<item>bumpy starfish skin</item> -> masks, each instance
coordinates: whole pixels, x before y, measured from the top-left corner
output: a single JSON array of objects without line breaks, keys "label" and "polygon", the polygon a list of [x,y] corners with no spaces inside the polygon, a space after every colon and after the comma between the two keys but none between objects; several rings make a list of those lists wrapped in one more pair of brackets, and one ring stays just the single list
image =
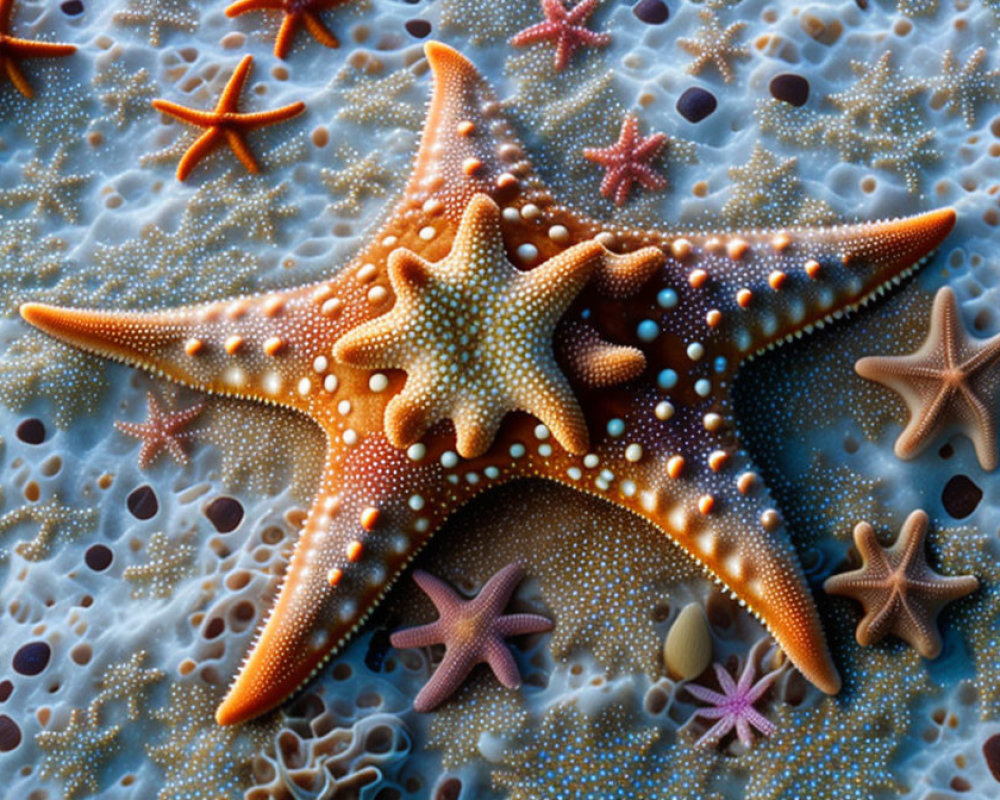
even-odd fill
[{"label": "bumpy starfish skin", "polygon": [[186,409],[170,412],[164,411],[151,391],[147,398],[147,421],[143,423],[116,421],[115,426],[125,434],[142,440],[139,456],[139,468],[146,468],[152,463],[162,450],[168,451],[179,464],[187,464],[189,459],[182,443],[192,435],[182,430],[200,414],[204,407],[204,403],[199,403]]},{"label": "bumpy starfish skin", "polygon": [[[484,489],[515,478],[544,477],[596,494],[635,512],[659,528],[760,617],[796,666],[823,691],[837,692],[840,684],[800,567],[761,479],[736,438],[728,388],[741,361],[866,301],[889,281],[898,280],[943,240],[955,222],[950,208],[896,221],[811,230],[679,235],[618,229],[581,217],[555,201],[536,176],[491,90],[468,60],[442,43],[426,47],[435,87],[413,175],[396,212],[353,261],[328,280],[294,289],[169,311],[132,313],[72,310],[27,303],[20,311],[29,322],[84,349],[150,370],[198,389],[279,404],[305,412],[325,430],[330,445],[319,488],[273,610],[217,716],[221,724],[240,722],[266,712],[304,684],[367,616],[401,571],[453,511]],[[336,363],[331,348],[346,333],[390,311],[395,303],[388,266],[390,255],[402,247],[433,263],[450,254],[464,212],[477,194],[486,194],[501,207],[501,229],[509,261],[526,269],[591,238],[628,257],[597,272],[564,315],[565,324],[589,327],[605,340],[640,350],[646,364],[640,376],[624,386],[578,379],[563,365],[590,432],[587,454],[569,453],[552,440],[549,428],[523,413],[508,414],[488,451],[467,461],[456,454],[454,427],[444,420],[404,451],[391,446],[383,425],[387,405],[408,379],[398,371],[376,372]],[[660,249],[662,266],[652,272],[641,253],[650,246]],[[561,353],[563,329],[557,328],[555,350]],[[620,364],[611,368],[612,379],[625,373]]]},{"label": "bumpy starfish skin", "polygon": [[978,580],[973,576],[944,577],[933,571],[926,562],[924,551],[928,524],[927,513],[916,509],[907,518],[895,543],[890,548],[882,548],[877,541],[874,529],[866,522],[859,523],[854,530],[854,539],[863,561],[863,568],[829,577],[824,584],[826,593],[849,596],[862,604],[865,613],[856,630],[857,641],[863,646],[875,644],[887,635],[895,635],[909,643],[925,658],[934,659],[940,654],[942,644],[936,625],[937,616],[945,605],[978,589]]},{"label": "bumpy starfish skin", "polygon": [[567,66],[575,50],[581,46],[605,46],[612,40],[610,34],[591,31],[583,25],[596,8],[599,0],[583,0],[571,9],[566,8],[562,0],[542,0],[542,9],[547,19],[520,32],[510,39],[511,46],[521,46],[543,41],[554,41],[556,45],[554,64],[556,70],[561,70]]},{"label": "bumpy starfish skin", "polygon": [[583,153],[586,158],[606,168],[606,173],[600,187],[602,196],[613,197],[616,205],[623,205],[633,184],[637,182],[650,191],[666,188],[667,180],[648,164],[667,144],[667,136],[661,132],[640,138],[638,131],[638,119],[629,113],[624,118],[618,140],[612,145],[601,148],[585,148]]},{"label": "bumpy starfish skin", "polygon": [[226,16],[235,17],[251,11],[266,10],[279,10],[285,14],[275,40],[274,55],[282,59],[286,58],[291,49],[294,36],[300,25],[304,25],[311,35],[322,44],[331,48],[339,48],[339,40],[320,19],[316,12],[346,4],[350,0],[236,0],[225,9]]},{"label": "bumpy starfish skin", "polygon": [[185,107],[163,99],[152,100],[152,105],[158,110],[187,123],[208,129],[190,147],[180,161],[176,172],[178,180],[184,181],[197,163],[224,139],[249,172],[255,173],[259,171],[259,167],[243,138],[247,131],[285,121],[299,114],[305,109],[305,104],[300,101],[275,109],[261,112],[243,113],[237,111],[239,97],[252,65],[253,57],[249,54],[240,61],[222,93],[214,111],[202,111]]},{"label": "bumpy starfish skin", "polygon": [[66,56],[76,52],[76,45],[22,39],[8,34],[13,7],[14,0],[0,0],[0,67],[22,95],[29,98],[33,97],[33,90],[17,64],[20,59]]},{"label": "bumpy starfish skin", "polygon": [[918,351],[905,356],[867,357],[856,362],[855,369],[862,377],[881,383],[899,393],[910,412],[910,419],[895,445],[896,456],[905,459],[916,457],[939,433],[956,428],[971,439],[982,469],[993,470],[998,466],[998,452],[996,410],[1000,394],[1000,334],[984,341],[971,337],[964,328],[954,292],[946,287],[939,290],[935,298],[928,337]]},{"label": "bumpy starfish skin", "polygon": [[475,598],[467,601],[443,581],[423,571],[415,570],[413,578],[433,602],[439,613],[439,619],[426,625],[395,632],[390,637],[392,646],[398,648],[426,647],[443,643],[446,648],[445,656],[426,685],[420,691],[414,701],[414,710],[420,712],[429,711],[444,702],[462,683],[477,664],[486,662],[504,687],[515,690],[521,683],[518,668],[504,641],[507,637],[547,631],[552,628],[551,620],[536,614],[502,614],[512,594],[524,576],[519,564],[510,564],[490,578]]}]

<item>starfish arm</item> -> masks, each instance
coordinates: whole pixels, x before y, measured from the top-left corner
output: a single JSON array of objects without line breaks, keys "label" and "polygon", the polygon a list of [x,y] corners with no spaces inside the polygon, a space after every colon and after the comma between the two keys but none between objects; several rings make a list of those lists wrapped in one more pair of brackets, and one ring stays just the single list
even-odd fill
[{"label": "starfish arm", "polygon": [[558,338],[561,347],[560,361],[568,365],[568,373],[590,387],[602,387],[618,385],[638,377],[646,367],[645,355],[637,348],[614,345],[602,339],[593,329],[577,323],[569,323]]},{"label": "starfish arm", "polygon": [[25,97],[29,98],[33,97],[34,92],[17,63],[11,57],[4,55],[0,55],[0,62],[2,62],[4,70],[16,89]]},{"label": "starfish arm", "polygon": [[475,608],[484,610],[498,617],[509,602],[512,595],[524,577],[524,571],[518,563],[513,563],[506,566],[490,578],[477,595],[474,601]]},{"label": "starfish arm", "polygon": [[456,613],[462,602],[462,597],[449,585],[444,581],[431,574],[421,570],[416,570],[413,575],[414,580],[425,594],[429,597],[441,616]]},{"label": "starfish arm", "polygon": [[413,708],[418,713],[425,713],[431,711],[450,697],[463,683],[479,660],[463,648],[453,648],[447,650],[444,657],[431,677],[415,698]]},{"label": "starfish arm", "polygon": [[752,704],[761,698],[781,674],[781,669],[776,669],[765,675],[745,693],[748,699]]},{"label": "starfish arm", "polygon": [[[369,390],[367,374],[335,366],[328,347],[346,324],[336,304],[362,293],[349,280],[331,283],[325,282],[285,292],[277,292],[167,311],[125,313],[60,308],[38,304],[23,304],[20,312],[26,320],[50,334],[90,352],[160,374],[195,389],[275,403],[316,415],[338,437],[348,424],[364,431],[380,425],[384,401]],[[327,408],[331,397],[348,395],[354,400],[350,421],[330,410],[321,415],[315,408]],[[297,334],[309,330],[310,338],[293,345]]]},{"label": "starfish arm", "polygon": [[301,17],[298,14],[286,13],[282,20],[277,34],[276,34],[273,52],[276,57],[282,59],[287,58],[293,47],[295,35],[298,29]]},{"label": "starfish arm", "polygon": [[554,627],[553,621],[541,615],[526,613],[510,614],[501,616],[497,622],[497,630],[503,638],[520,635],[545,632],[550,630]]},{"label": "starfish arm", "polygon": [[390,636],[390,644],[397,649],[403,649],[425,647],[445,642],[443,627],[439,620],[428,624],[394,632]]},{"label": "starfish arm", "polygon": [[244,56],[238,64],[222,92],[216,107],[216,113],[223,113],[235,111],[245,82],[252,66],[253,58],[250,54]]},{"label": "starfish arm", "polygon": [[509,648],[498,635],[490,638],[485,642],[482,656],[501,684],[508,689],[518,689],[521,685],[521,677],[515,660]]},{"label": "starfish arm", "polygon": [[253,11],[266,9],[277,10],[282,10],[285,4],[283,0],[237,0],[225,8],[226,15],[231,18]]},{"label": "starfish arm", "polygon": [[11,56],[18,58],[39,58],[67,56],[76,53],[76,45],[23,39],[14,37],[6,37],[3,43],[3,50]]},{"label": "starfish arm", "polygon": [[182,465],[186,465],[189,461],[189,456],[180,441],[175,438],[168,438],[165,443],[165,446],[175,460]]},{"label": "starfish arm", "polygon": [[307,11],[303,13],[303,20],[308,31],[318,42],[329,48],[337,48],[341,45],[338,39],[320,19],[316,14]]},{"label": "starfish arm", "polygon": [[762,734],[768,736],[772,735],[776,730],[775,724],[755,709],[751,707],[745,710],[745,720]]},{"label": "starfish arm", "polygon": [[727,700],[726,696],[696,684],[688,683],[684,685],[684,690],[697,699],[710,704],[715,707],[698,709],[698,713],[707,712],[715,713],[720,710]]},{"label": "starfish arm", "polygon": [[221,129],[230,148],[247,170],[252,173],[259,173],[259,165],[249,149],[240,132],[227,127]]},{"label": "starfish arm", "polygon": [[249,113],[240,113],[236,116],[236,121],[239,127],[244,130],[250,130],[282,122],[301,114],[305,109],[305,105],[301,100],[297,102],[275,109]]},{"label": "starfish arm", "polygon": [[728,671],[720,664],[717,663],[713,665],[716,676],[721,688],[727,697],[731,697],[737,693],[737,687]]},{"label": "starfish arm", "polygon": [[695,742],[695,747],[708,747],[715,743],[728,733],[734,727],[734,721],[731,716],[727,714],[717,722]]},{"label": "starfish arm", "polygon": [[738,738],[740,742],[745,748],[751,748],[754,738],[747,719],[743,714],[735,718],[735,726]]},{"label": "starfish arm", "polygon": [[995,411],[987,406],[977,393],[971,390],[967,384],[963,384],[959,389],[965,400],[972,421],[964,423],[963,427],[973,444],[977,459],[984,470],[990,471],[998,467],[997,425],[995,419]]},{"label": "starfish arm", "polygon": [[205,111],[189,108],[170,101],[158,98],[152,101],[152,106],[159,111],[189,124],[204,127],[214,126],[217,122],[219,116],[213,111]]},{"label": "starfish arm", "polygon": [[548,40],[554,38],[559,34],[560,26],[550,21],[543,21],[529,27],[519,32],[509,39],[509,44],[515,47],[522,46]]}]

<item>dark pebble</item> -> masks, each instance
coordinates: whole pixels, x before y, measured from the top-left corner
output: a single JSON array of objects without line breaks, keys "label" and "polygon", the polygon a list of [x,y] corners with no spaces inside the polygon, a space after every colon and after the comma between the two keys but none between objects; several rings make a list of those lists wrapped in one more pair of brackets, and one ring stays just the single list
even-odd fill
[{"label": "dark pebble", "polygon": [[108,568],[111,564],[113,560],[113,551],[108,547],[102,544],[96,544],[88,548],[85,554],[85,562],[90,569],[99,572]]},{"label": "dark pebble", "polygon": [[462,789],[462,781],[457,777],[453,776],[449,776],[442,781],[434,790],[433,800],[458,800],[461,795]]},{"label": "dark pebble", "polygon": [[994,734],[985,741],[982,748],[984,757],[988,767],[994,779],[1000,782],[1000,734]]},{"label": "dark pebble", "polygon": [[22,441],[29,444],[36,445],[43,443],[45,438],[45,427],[41,420],[34,418],[30,418],[21,422],[16,429],[16,435]]},{"label": "dark pebble", "polygon": [[954,454],[954,447],[949,443],[945,443],[939,450],[939,455],[941,458],[946,460],[952,458]]},{"label": "dark pebble", "polygon": [[649,24],[663,24],[669,17],[669,9],[663,0],[640,0],[633,8],[633,12],[638,19]]},{"label": "dark pebble", "polygon": [[84,6],[81,0],[68,0],[62,3],[60,7],[63,12],[64,13],[69,16],[77,16],[83,13],[84,9]]},{"label": "dark pebble", "polygon": [[942,492],[942,502],[948,514],[957,519],[962,519],[973,513],[983,496],[983,491],[967,476],[960,474],[951,478],[946,484]]},{"label": "dark pebble", "polygon": [[699,87],[690,87],[678,99],[676,105],[677,110],[684,118],[693,123],[697,123],[713,113],[717,106],[717,100],[713,94]]},{"label": "dark pebble", "polygon": [[219,532],[226,533],[233,531],[243,519],[244,511],[240,502],[233,498],[223,496],[212,501],[205,509],[205,514]]},{"label": "dark pebble", "polygon": [[41,673],[48,665],[51,654],[50,646],[46,642],[36,641],[24,645],[18,649],[13,658],[13,669],[22,675],[31,676]]},{"label": "dark pebble", "polygon": [[5,714],[0,714],[0,752],[8,752],[17,748],[22,740],[21,730],[15,721]]},{"label": "dark pebble", "polygon": [[0,681],[0,702],[5,702],[9,698],[13,691],[13,683],[9,680]]},{"label": "dark pebble", "polygon": [[216,638],[225,631],[225,624],[221,617],[213,617],[207,624],[203,632],[204,639],[210,640]]},{"label": "dark pebble", "polygon": [[773,97],[797,107],[803,106],[807,102],[809,95],[809,83],[805,77],[792,73],[783,73],[773,77],[768,87]]},{"label": "dark pebble", "polygon": [[158,511],[158,501],[154,490],[148,485],[142,485],[129,494],[127,500],[127,506],[130,512],[137,518],[141,520],[146,520],[155,516]]},{"label": "dark pebble", "polygon": [[417,38],[426,38],[431,32],[432,28],[431,23],[426,20],[418,19],[407,20],[404,27],[409,34]]},{"label": "dark pebble", "polygon": [[364,657],[364,663],[371,671],[376,672],[380,671],[386,656],[391,646],[389,631],[383,628],[379,628],[374,633],[369,643],[368,649]]}]

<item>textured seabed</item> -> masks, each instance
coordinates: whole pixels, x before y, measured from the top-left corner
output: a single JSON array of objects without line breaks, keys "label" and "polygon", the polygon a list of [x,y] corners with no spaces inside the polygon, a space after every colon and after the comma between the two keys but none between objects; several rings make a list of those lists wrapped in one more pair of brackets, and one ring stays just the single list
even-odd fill
[{"label": "textured seabed", "polygon": [[[359,0],[321,14],[343,43],[329,50],[301,31],[286,62],[271,54],[279,14],[260,12],[230,20],[221,0],[21,0],[13,4],[12,34],[78,45],[74,56],[23,62],[36,97],[27,100],[0,77],[0,792],[9,798],[558,798],[991,798],[1000,788],[1000,479],[980,467],[968,438],[941,439],[912,462],[892,455],[906,412],[895,395],[857,376],[852,365],[864,355],[912,352],[923,340],[935,290],[953,287],[967,328],[979,338],[1000,334],[1000,57],[997,52],[1000,5],[990,0],[847,0],[831,3],[604,0],[587,24],[612,36],[608,46],[580,49],[563,72],[553,70],[551,45],[512,48],[509,37],[543,18],[537,0]],[[957,228],[923,271],[844,324],[821,329],[748,365],[737,388],[743,435],[784,511],[846,684],[840,696],[828,699],[788,669],[757,707],[777,728],[747,748],[730,735],[715,747],[695,746],[706,725],[688,720],[699,704],[665,673],[663,639],[685,605],[706,608],[713,658],[735,671],[764,630],[645,523],[598,500],[549,484],[519,483],[494,491],[460,512],[416,562],[471,595],[504,564],[520,559],[527,574],[512,607],[552,616],[556,630],[515,640],[524,687],[505,691],[482,669],[437,712],[417,715],[411,705],[439,653],[390,648],[388,632],[432,619],[433,609],[406,574],[367,626],[300,696],[252,724],[220,729],[213,714],[274,595],[322,464],[322,436],[304,420],[274,409],[211,397],[192,426],[186,466],[164,454],[142,470],[138,443],[113,424],[144,421],[149,391],[167,408],[188,408],[200,397],[139,372],[78,353],[30,329],[16,314],[23,300],[115,308],[157,308],[300,284],[337,271],[390,211],[407,177],[430,87],[421,41],[437,37],[466,54],[497,88],[541,175],[567,204],[601,218],[664,229],[723,230],[875,219],[951,205],[959,212]],[[943,575],[976,575],[980,590],[948,606],[940,618],[944,653],[930,662],[896,639],[861,648],[854,638],[858,607],[821,591],[824,578],[845,568],[854,524],[867,519],[888,542],[916,507],[930,514],[929,561]],[[255,110],[304,100],[305,114],[251,135],[262,172],[252,176],[222,147],[181,184],[173,173],[192,131],[151,108],[154,96],[207,109],[245,53],[255,56],[243,101]],[[671,140],[656,164],[670,183],[663,191],[637,191],[619,208],[598,194],[602,171],[580,151],[611,143],[628,110]],[[678,98],[693,86],[712,93],[719,107],[698,123],[678,112]],[[806,78],[809,97],[801,107],[771,96],[771,79],[784,72]],[[732,48],[697,71],[691,49],[711,48],[712,27],[730,31]],[[666,21],[644,21],[656,5],[670,9]]]}]

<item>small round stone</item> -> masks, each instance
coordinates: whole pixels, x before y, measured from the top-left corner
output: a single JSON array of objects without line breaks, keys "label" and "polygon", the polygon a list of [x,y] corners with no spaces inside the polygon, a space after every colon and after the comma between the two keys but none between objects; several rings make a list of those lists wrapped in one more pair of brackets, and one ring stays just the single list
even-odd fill
[{"label": "small round stone", "polygon": [[13,691],[13,683],[9,680],[6,679],[0,682],[0,702],[5,702],[11,695]]},{"label": "small round stone", "polygon": [[111,565],[114,555],[112,550],[104,544],[96,544],[89,547],[85,554],[85,562],[89,568],[97,572],[103,571]]},{"label": "small round stone", "polygon": [[79,0],[67,0],[60,5],[61,11],[68,16],[78,16],[84,12],[84,4]]},{"label": "small round stone", "polygon": [[234,498],[224,496],[215,499],[206,506],[204,513],[220,533],[227,533],[232,531],[239,525],[243,518],[244,512],[242,504]]},{"label": "small round stone", "polygon": [[0,752],[8,752],[17,748],[22,740],[22,734],[19,726],[12,718],[5,714],[0,714]]},{"label": "small round stone", "polygon": [[148,485],[142,485],[131,492],[128,496],[126,501],[127,507],[132,515],[141,520],[146,520],[155,516],[158,511],[158,499],[153,489]]},{"label": "small round stone", "polygon": [[982,746],[983,754],[989,769],[993,777],[996,781],[1000,782],[1000,734],[995,734],[986,739]]},{"label": "small round stone", "polygon": [[677,100],[676,107],[679,113],[690,122],[695,123],[699,122],[713,113],[717,106],[717,100],[713,94],[699,87],[689,87]]},{"label": "small round stone", "polygon": [[403,25],[408,33],[416,38],[426,38],[431,32],[432,28],[431,23],[426,20],[418,19],[410,19]]},{"label": "small round stone", "polygon": [[805,77],[792,73],[782,73],[774,77],[769,84],[769,89],[772,96],[778,100],[786,102],[798,108],[807,102],[809,95],[809,82]]},{"label": "small round stone", "polygon": [[12,664],[15,671],[22,675],[33,676],[42,672],[48,665],[51,655],[51,649],[47,642],[42,641],[28,642],[17,650],[13,658]]},{"label": "small round stone", "polygon": [[698,676],[708,668],[712,655],[712,643],[706,615],[700,604],[691,602],[681,610],[668,632],[663,648],[664,662],[669,676],[674,680],[690,680]]},{"label": "small round stone", "polygon": [[639,20],[648,24],[657,25],[664,23],[669,17],[669,9],[663,0],[639,0],[633,8],[633,13]]},{"label": "small round stone", "polygon": [[45,427],[41,420],[34,418],[30,418],[21,422],[16,429],[17,438],[26,443],[36,445],[43,443],[45,438]]}]

